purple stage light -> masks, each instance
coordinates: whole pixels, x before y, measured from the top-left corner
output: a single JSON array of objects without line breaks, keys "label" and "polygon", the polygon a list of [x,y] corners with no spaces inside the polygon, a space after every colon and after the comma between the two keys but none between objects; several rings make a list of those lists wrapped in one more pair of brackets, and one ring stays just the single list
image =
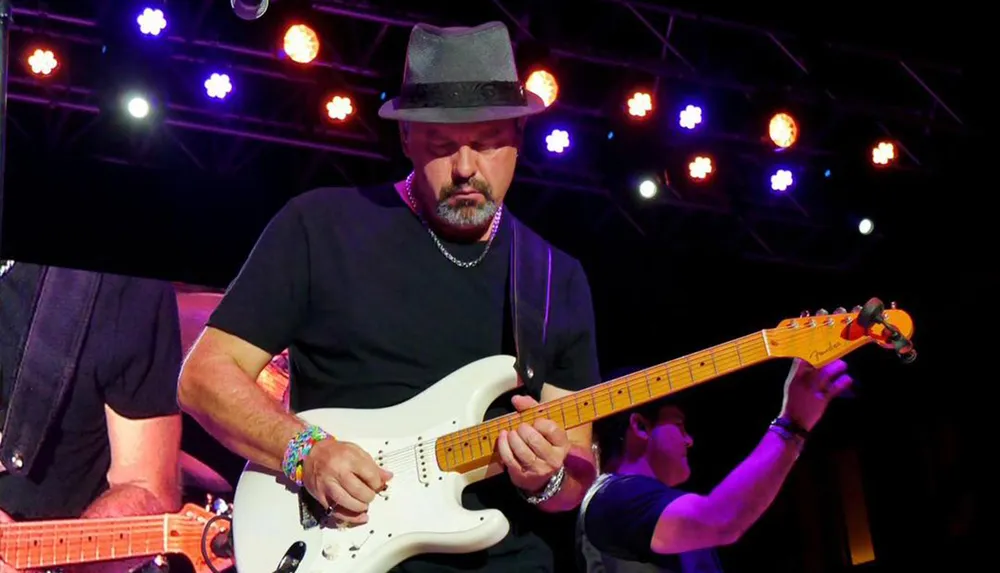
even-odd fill
[{"label": "purple stage light", "polygon": [[208,96],[212,98],[223,99],[231,92],[233,87],[229,75],[214,73],[205,81],[204,85]]},{"label": "purple stage light", "polygon": [[142,33],[146,35],[158,36],[168,25],[163,12],[159,9],[145,8],[141,14],[136,19]]}]

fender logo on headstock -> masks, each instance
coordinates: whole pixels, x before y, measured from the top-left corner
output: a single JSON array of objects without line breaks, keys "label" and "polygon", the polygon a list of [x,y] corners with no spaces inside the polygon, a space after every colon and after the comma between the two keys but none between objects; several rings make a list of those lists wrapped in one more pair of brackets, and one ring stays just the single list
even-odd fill
[{"label": "fender logo on headstock", "polygon": [[810,354],[810,359],[815,360],[821,359],[822,357],[839,348],[843,345],[843,341],[837,340],[839,341],[830,341],[826,348],[822,349],[813,350]]}]

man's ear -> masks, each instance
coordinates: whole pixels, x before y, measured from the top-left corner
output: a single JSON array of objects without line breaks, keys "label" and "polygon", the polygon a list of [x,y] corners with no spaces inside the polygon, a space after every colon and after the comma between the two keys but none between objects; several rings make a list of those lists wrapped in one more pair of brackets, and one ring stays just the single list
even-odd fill
[{"label": "man's ear", "polygon": [[409,142],[408,138],[410,130],[408,123],[400,120],[399,125],[399,130],[401,143],[401,147],[404,154],[407,158],[412,159],[409,148]]},{"label": "man's ear", "polygon": [[648,439],[650,427],[646,419],[641,415],[633,412],[629,417],[629,426],[632,432],[638,437],[642,439]]}]

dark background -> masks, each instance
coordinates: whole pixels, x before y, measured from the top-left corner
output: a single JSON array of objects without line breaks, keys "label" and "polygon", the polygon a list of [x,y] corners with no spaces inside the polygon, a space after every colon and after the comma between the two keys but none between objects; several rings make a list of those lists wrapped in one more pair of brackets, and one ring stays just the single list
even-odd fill
[{"label": "dark background", "polygon": [[[818,308],[852,307],[875,295],[910,312],[916,321],[917,363],[905,367],[889,352],[866,348],[850,357],[858,395],[833,406],[774,506],[739,544],[721,550],[726,571],[901,571],[915,567],[957,570],[982,550],[982,441],[993,369],[989,305],[997,290],[994,226],[983,164],[991,159],[975,147],[979,118],[972,99],[980,18],[953,5],[933,9],[727,6],[710,3],[653,3],[637,8],[654,30],[670,32],[677,53],[661,60],[659,39],[622,3],[594,1],[513,2],[467,1],[448,6],[439,2],[279,2],[255,23],[236,20],[225,1],[159,3],[168,13],[167,37],[151,40],[138,34],[134,21],[142,6],[157,2],[17,2],[12,35],[2,245],[4,258],[133,274],[221,287],[232,279],[268,218],[289,198],[315,186],[368,184],[405,176],[409,168],[399,152],[395,126],[376,118],[383,92],[396,94],[410,20],[471,24],[500,18],[512,29],[522,69],[543,62],[560,80],[560,102],[533,124],[509,205],[518,216],[584,262],[594,292],[602,367],[647,366],[707,347]],[[695,489],[708,490],[749,452],[779,409],[786,362],[751,369],[687,392]],[[792,196],[801,208],[766,191],[766,175],[777,157],[762,140],[769,114],[779,106],[791,110],[804,129],[799,144],[779,158],[800,169]],[[322,36],[321,65],[296,66],[273,56],[283,26],[294,17],[311,23]],[[125,86],[148,85],[167,109],[143,126],[122,118],[116,99]],[[843,490],[861,492],[876,561],[853,567],[845,515],[861,506]],[[242,464],[189,423],[184,448],[236,482]],[[657,85],[657,115],[642,124],[624,121],[620,107],[628,92]],[[721,170],[716,181],[698,188],[685,182],[684,162],[695,150],[713,153]],[[360,114],[341,126],[322,121],[319,103],[333,90],[353,95]],[[865,157],[875,137],[893,136],[909,151],[894,168],[875,171]],[[42,43],[56,51],[61,67],[51,79],[34,79],[24,65],[25,50]],[[700,135],[678,134],[675,107],[689,97],[701,102],[711,121]],[[632,191],[635,178],[650,173],[668,177],[676,192],[670,200],[641,203]],[[208,101],[199,87],[209,69],[228,69],[237,89],[225,102]],[[567,157],[546,157],[537,143],[554,124],[570,128],[575,145]],[[863,238],[855,229],[859,216],[873,217],[877,233]],[[937,100],[902,69],[901,61],[917,72]],[[809,71],[796,66],[769,33]],[[400,25],[380,26],[387,15]]]}]

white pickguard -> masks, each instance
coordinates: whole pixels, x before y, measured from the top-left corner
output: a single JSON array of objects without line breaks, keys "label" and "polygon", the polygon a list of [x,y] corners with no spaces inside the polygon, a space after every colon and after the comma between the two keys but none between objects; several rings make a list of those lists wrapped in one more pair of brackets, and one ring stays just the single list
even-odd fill
[{"label": "white pickguard", "polygon": [[279,473],[248,464],[238,483],[233,500],[233,537],[235,564],[239,573],[272,573],[294,542],[305,542],[305,555],[295,573],[383,573],[407,558],[424,553],[466,553],[485,549],[499,542],[509,531],[509,522],[499,510],[468,511],[461,504],[461,492],[469,484],[483,477],[485,469],[469,474],[443,473],[437,466],[433,439],[482,422],[486,409],[497,397],[519,385],[511,356],[494,356],[469,364],[407,402],[388,408],[372,410],[320,409],[299,413],[302,418],[325,429],[340,440],[356,443],[395,474],[384,495],[370,504],[368,524],[346,528],[320,526],[306,531],[301,525],[297,487]]}]

